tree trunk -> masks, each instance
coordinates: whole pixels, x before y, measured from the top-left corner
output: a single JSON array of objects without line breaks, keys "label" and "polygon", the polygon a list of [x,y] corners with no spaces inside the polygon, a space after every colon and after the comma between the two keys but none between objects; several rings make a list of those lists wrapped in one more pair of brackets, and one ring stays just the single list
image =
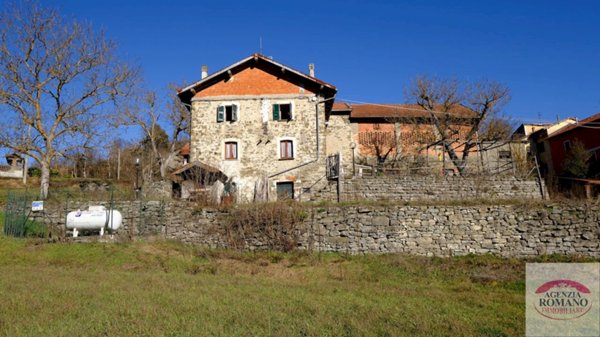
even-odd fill
[{"label": "tree trunk", "polygon": [[40,193],[40,198],[42,199],[46,199],[48,195],[49,186],[50,178],[50,164],[46,161],[42,161],[41,164],[41,172]]},{"label": "tree trunk", "polygon": [[177,154],[177,152],[170,152],[164,159],[160,158],[160,173],[162,180],[166,180],[169,167],[175,158]]}]

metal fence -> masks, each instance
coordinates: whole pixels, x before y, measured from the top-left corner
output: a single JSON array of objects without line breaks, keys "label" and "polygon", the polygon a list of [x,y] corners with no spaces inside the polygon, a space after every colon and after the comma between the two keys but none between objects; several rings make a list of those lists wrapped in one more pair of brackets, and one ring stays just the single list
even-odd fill
[{"label": "metal fence", "polygon": [[6,236],[22,237],[33,234],[37,235],[41,232],[46,231],[44,226],[30,219],[32,207],[33,195],[27,192],[15,191],[9,191],[7,194],[4,213],[5,213],[3,232]]}]

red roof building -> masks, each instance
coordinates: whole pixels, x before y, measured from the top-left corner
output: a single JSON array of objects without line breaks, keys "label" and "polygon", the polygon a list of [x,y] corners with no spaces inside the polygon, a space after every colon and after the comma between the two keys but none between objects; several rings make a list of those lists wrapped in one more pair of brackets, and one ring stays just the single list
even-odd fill
[{"label": "red roof building", "polygon": [[551,152],[551,159],[554,173],[560,176],[563,171],[563,164],[570,150],[575,142],[578,141],[582,143],[587,151],[591,153],[590,163],[592,167],[591,175],[599,174],[598,167],[598,163],[600,160],[600,114],[596,114],[574,124],[565,127],[546,138]]}]

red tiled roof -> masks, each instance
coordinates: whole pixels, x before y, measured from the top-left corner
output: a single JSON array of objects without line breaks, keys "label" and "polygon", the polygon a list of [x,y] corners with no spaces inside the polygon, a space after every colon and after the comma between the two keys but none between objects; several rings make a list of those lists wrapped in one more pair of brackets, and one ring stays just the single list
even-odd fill
[{"label": "red tiled roof", "polygon": [[190,143],[187,143],[180,149],[179,154],[183,156],[186,156],[190,154]]},{"label": "red tiled roof", "polygon": [[[347,104],[349,103],[336,102],[333,106],[332,112],[351,111],[350,118],[396,118],[400,117],[409,118],[418,118],[429,117],[430,113],[417,104]],[[457,105],[449,113],[455,117],[464,118],[474,118],[478,116],[476,112],[461,105]],[[441,110],[440,106],[437,110]]]},{"label": "red tiled roof", "polygon": [[255,53],[247,57],[200,80],[178,91],[178,95],[182,102],[189,104],[191,97],[193,97],[195,92],[212,85],[218,81],[222,77],[226,77],[232,71],[260,64],[267,65],[279,68],[294,75],[295,81],[299,80],[316,86],[320,90],[327,92],[331,96],[335,95],[337,90],[335,86],[287,66],[258,53]]},{"label": "red tiled roof", "polygon": [[574,124],[571,124],[564,127],[555,132],[551,135],[546,138],[546,140],[573,130],[579,127],[587,124],[592,122],[596,122],[600,121],[600,113],[598,113],[582,120]]},{"label": "red tiled roof", "polygon": [[347,103],[343,102],[334,102],[333,105],[332,111],[339,111],[337,112],[346,111],[351,111],[352,109],[351,105]]}]

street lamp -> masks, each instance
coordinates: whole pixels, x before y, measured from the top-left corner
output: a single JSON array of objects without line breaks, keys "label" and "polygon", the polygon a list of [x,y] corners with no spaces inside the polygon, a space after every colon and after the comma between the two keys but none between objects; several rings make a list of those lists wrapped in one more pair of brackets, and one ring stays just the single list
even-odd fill
[{"label": "street lamp", "polygon": [[139,181],[140,169],[140,159],[138,156],[135,161],[136,174],[135,183],[135,191],[136,199],[138,199],[140,198],[140,194],[141,188]]},{"label": "street lamp", "polygon": [[355,152],[356,144],[353,142],[351,142],[350,146],[352,150],[352,155],[353,173],[353,178],[356,174],[355,169]]}]

